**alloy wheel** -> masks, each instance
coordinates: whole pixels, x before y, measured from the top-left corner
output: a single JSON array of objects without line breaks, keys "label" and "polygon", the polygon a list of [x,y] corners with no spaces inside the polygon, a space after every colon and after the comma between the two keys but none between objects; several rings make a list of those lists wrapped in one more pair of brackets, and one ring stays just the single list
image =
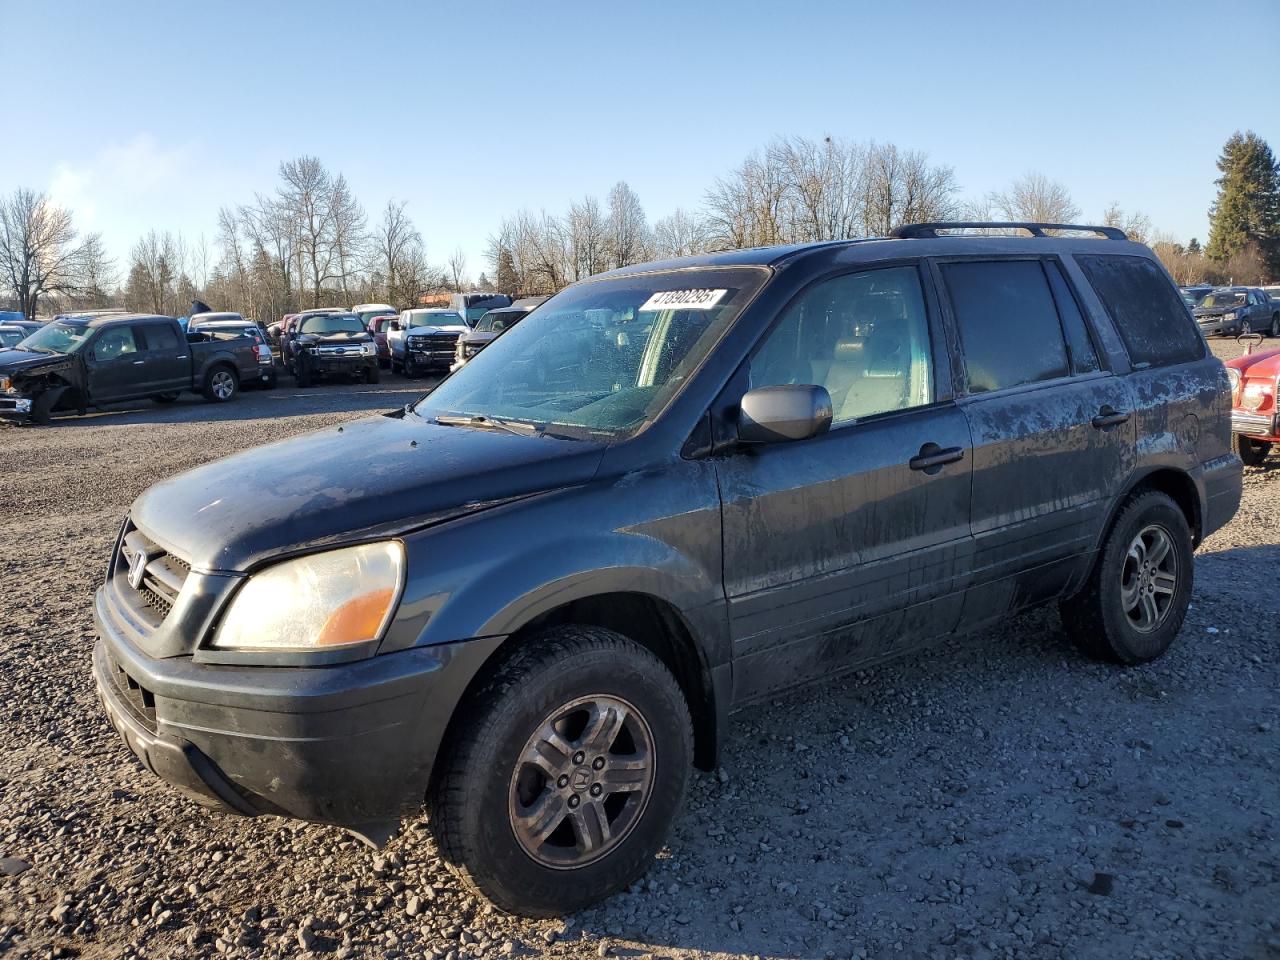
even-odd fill
[{"label": "alloy wheel", "polygon": [[1131,543],[1120,575],[1121,603],[1130,625],[1139,633],[1150,633],[1162,624],[1173,607],[1178,575],[1177,556],[1171,535],[1161,526],[1153,524],[1143,528]]},{"label": "alloy wheel", "polygon": [[509,819],[514,834],[523,851],[540,865],[556,869],[573,869],[598,860],[616,848],[640,820],[650,796],[656,761],[653,736],[645,719],[630,703],[612,696],[596,695],[576,699],[551,712],[527,741],[516,762],[509,786]]},{"label": "alloy wheel", "polygon": [[226,400],[230,398],[234,392],[235,387],[234,379],[230,373],[226,371],[218,371],[214,373],[212,380],[212,386],[214,394],[221,400]]}]

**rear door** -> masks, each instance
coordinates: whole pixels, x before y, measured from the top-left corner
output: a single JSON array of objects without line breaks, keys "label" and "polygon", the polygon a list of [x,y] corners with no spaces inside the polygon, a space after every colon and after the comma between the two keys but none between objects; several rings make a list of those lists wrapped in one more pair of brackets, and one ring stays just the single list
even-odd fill
[{"label": "rear door", "polygon": [[145,394],[145,362],[134,328],[128,325],[118,325],[101,329],[90,346],[91,356],[87,371],[90,402],[96,404],[127,399]]},{"label": "rear door", "polygon": [[185,336],[179,339],[179,329],[176,324],[165,322],[150,322],[141,326],[144,366],[147,394],[179,392],[191,388],[191,364]]},{"label": "rear door", "polygon": [[974,539],[973,577],[965,601],[959,627],[969,629],[1063,594],[1082,576],[1113,494],[1131,475],[1135,453],[1133,402],[1124,379],[1103,368],[1096,343],[1061,263],[1055,258],[947,258],[933,262],[960,350],[963,384],[960,403],[973,438],[973,486],[971,527]]},{"label": "rear door", "polygon": [[957,623],[967,576],[971,462],[968,424],[952,400],[946,346],[919,265],[910,263],[844,274],[814,283],[790,303],[748,361],[749,387],[812,383],[824,386],[833,398],[834,420],[830,432],[810,440],[746,449],[716,463],[723,508],[724,574],[734,652],[735,700],[749,699],[859,663],[875,660],[950,631]]}]

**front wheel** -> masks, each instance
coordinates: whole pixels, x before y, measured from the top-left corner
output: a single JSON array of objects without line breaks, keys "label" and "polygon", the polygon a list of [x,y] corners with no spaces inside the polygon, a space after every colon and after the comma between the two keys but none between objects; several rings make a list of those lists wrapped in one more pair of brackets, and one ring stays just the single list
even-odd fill
[{"label": "front wheel", "polygon": [[1167,651],[1181,627],[1187,611],[1193,583],[1193,550],[1188,522],[1178,505],[1163,492],[1150,491],[1133,496],[1122,508],[1104,542],[1091,576],[1080,593],[1060,605],[1063,627],[1085,652],[1097,658],[1130,665],[1154,660]]},{"label": "front wheel", "polygon": [[1233,450],[1247,466],[1260,466],[1269,454],[1271,446],[1269,442],[1258,440],[1239,434],[1232,434],[1232,446]]},{"label": "front wheel", "polygon": [[206,374],[203,394],[206,400],[217,403],[223,403],[232,400],[237,394],[239,387],[238,378],[233,370],[225,366],[216,366]]},{"label": "front wheel", "polygon": [[581,909],[630,885],[647,871],[681,805],[692,757],[692,734],[687,704],[671,673],[652,653],[613,631],[567,625],[520,641],[520,648],[468,702],[443,757],[428,801],[429,817],[443,858],[467,883],[504,911],[531,917],[556,916]]},{"label": "front wheel", "polygon": [[1243,336],[1252,333],[1251,321],[1245,320],[1241,322],[1238,336]]},{"label": "front wheel", "polygon": [[364,381],[368,384],[377,384],[380,380],[380,369],[376,363],[368,366],[365,371]]}]

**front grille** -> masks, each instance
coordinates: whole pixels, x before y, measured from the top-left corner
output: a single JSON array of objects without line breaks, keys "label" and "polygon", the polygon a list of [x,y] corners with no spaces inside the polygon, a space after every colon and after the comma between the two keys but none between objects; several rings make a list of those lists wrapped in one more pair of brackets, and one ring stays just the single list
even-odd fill
[{"label": "front grille", "polygon": [[115,660],[107,650],[106,657],[111,681],[128,706],[135,719],[144,725],[149,732],[155,733],[157,728],[155,701],[154,695],[131,677]]},{"label": "front grille", "polygon": [[436,361],[447,362],[454,359],[459,333],[442,333],[441,334],[421,335],[409,338],[408,347],[411,352],[417,355],[425,355]]},{"label": "front grille", "polygon": [[[190,564],[181,558],[169,553],[135,528],[127,532],[122,543],[120,569],[127,589],[132,589],[139,599],[158,614],[161,620],[167,616],[176,602],[190,572]],[[145,563],[140,582],[135,582],[136,563]]]}]

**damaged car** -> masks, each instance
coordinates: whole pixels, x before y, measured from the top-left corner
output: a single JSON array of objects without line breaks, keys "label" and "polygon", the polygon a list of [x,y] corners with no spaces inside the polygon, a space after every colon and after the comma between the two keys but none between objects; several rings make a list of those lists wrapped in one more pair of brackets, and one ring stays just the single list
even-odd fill
[{"label": "damaged car", "polygon": [[531,313],[414,404],[215,461],[154,485],[131,504],[96,597],[93,671],[107,717],[148,770],[223,814],[282,816],[340,826],[378,845],[424,808],[442,860],[500,909],[532,917],[570,913],[637,882],[666,840],[692,769],[714,770],[734,708],[983,628],[1044,604],[1061,606],[1063,631],[1091,656],[1126,665],[1162,656],[1179,635],[1191,596],[1195,546],[1231,519],[1241,499],[1242,463],[1231,451],[1230,386],[1158,258],[1116,228],[950,222],[899,227],[890,237],[715,253],[617,269],[571,285]]},{"label": "damaged car", "polygon": [[341,378],[359,380],[371,384],[378,383],[380,378],[376,345],[373,336],[359,317],[349,313],[324,313],[302,317],[292,341],[292,365],[297,387],[307,387],[321,379]]},{"label": "damaged car", "polygon": [[50,322],[11,349],[0,351],[0,418],[45,425],[55,410],[74,410],[82,414],[104,404],[146,398],[169,404],[186,391],[199,392],[210,402],[227,402],[236,396],[242,382],[260,377],[255,342],[247,336],[217,336],[185,332],[175,318],[155,315],[112,313],[103,315],[66,316]]}]

